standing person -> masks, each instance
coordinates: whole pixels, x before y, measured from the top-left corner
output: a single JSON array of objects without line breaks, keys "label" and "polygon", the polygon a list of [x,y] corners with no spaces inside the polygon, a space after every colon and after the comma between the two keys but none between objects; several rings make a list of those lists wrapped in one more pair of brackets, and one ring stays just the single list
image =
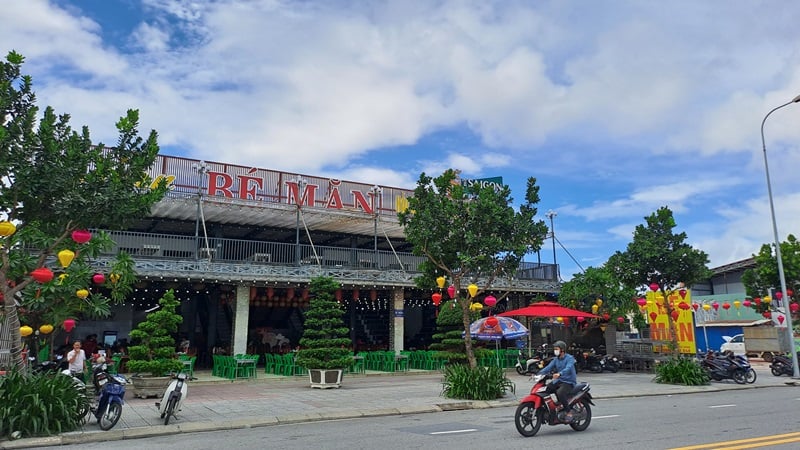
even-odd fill
[{"label": "standing person", "polygon": [[560,415],[564,414],[563,422],[571,423],[573,418],[571,407],[568,403],[568,398],[569,394],[577,383],[574,357],[566,352],[566,344],[562,341],[558,341],[554,343],[554,357],[547,366],[540,371],[544,374],[553,373],[553,381],[547,386],[546,391],[549,394],[555,393],[563,409]]},{"label": "standing person", "polygon": [[81,347],[81,342],[76,340],[73,344],[73,348],[67,355],[68,367],[72,375],[84,382],[85,382],[84,374],[85,370],[85,363],[86,357],[84,351]]}]

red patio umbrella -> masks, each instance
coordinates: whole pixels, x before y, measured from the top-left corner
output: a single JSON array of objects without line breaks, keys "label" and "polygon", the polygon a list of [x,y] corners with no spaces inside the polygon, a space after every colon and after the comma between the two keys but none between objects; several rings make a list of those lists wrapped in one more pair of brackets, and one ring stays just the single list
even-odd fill
[{"label": "red patio umbrella", "polygon": [[538,317],[574,317],[599,318],[599,316],[583,311],[565,307],[553,302],[537,302],[525,307],[504,312],[497,315],[502,316],[515,316]]}]

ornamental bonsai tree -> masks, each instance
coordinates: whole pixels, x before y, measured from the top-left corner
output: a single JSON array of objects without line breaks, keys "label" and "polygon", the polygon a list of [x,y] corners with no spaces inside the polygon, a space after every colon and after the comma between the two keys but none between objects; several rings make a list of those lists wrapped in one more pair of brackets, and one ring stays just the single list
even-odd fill
[{"label": "ornamental bonsai tree", "polygon": [[147,314],[145,321],[138,324],[135,330],[130,331],[130,339],[138,344],[129,347],[129,360],[127,364],[128,369],[134,373],[148,373],[154,376],[164,376],[172,372],[179,372],[183,367],[183,363],[175,358],[175,341],[172,335],[177,332],[179,326],[184,318],[175,312],[179,303],[172,290],[168,290],[159,301],[160,308]]},{"label": "ornamental bonsai tree", "polygon": [[335,300],[334,292],[341,287],[332,277],[320,276],[311,279],[310,286],[311,300],[305,316],[304,330],[300,343],[300,349],[297,355],[297,364],[308,369],[344,369],[352,364],[352,354],[349,348],[350,341],[347,337],[349,330],[344,324],[342,317],[344,312],[339,303]]}]

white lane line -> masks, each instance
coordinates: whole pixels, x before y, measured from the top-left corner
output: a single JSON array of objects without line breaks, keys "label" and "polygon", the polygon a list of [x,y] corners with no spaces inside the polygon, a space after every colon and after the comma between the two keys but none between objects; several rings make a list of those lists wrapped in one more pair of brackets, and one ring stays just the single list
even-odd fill
[{"label": "white lane line", "polygon": [[612,418],[620,417],[620,415],[605,415],[603,416],[594,416],[591,418],[595,419]]},{"label": "white lane line", "polygon": [[736,407],[736,405],[734,404],[725,404],[723,405],[713,405],[708,407],[711,408],[723,408],[732,407]]},{"label": "white lane line", "polygon": [[461,430],[454,430],[437,432],[433,432],[429,433],[432,435],[449,434],[460,433],[475,432],[479,430],[475,429],[463,429]]}]

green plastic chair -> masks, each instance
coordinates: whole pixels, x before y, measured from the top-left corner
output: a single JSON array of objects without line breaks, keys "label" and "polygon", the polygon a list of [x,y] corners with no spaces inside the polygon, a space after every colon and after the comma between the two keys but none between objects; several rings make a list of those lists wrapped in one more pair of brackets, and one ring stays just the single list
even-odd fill
[{"label": "green plastic chair", "polygon": [[265,362],[265,368],[264,372],[268,374],[274,373],[275,366],[275,362],[273,357],[274,355],[270,353],[266,353],[264,354]]}]

